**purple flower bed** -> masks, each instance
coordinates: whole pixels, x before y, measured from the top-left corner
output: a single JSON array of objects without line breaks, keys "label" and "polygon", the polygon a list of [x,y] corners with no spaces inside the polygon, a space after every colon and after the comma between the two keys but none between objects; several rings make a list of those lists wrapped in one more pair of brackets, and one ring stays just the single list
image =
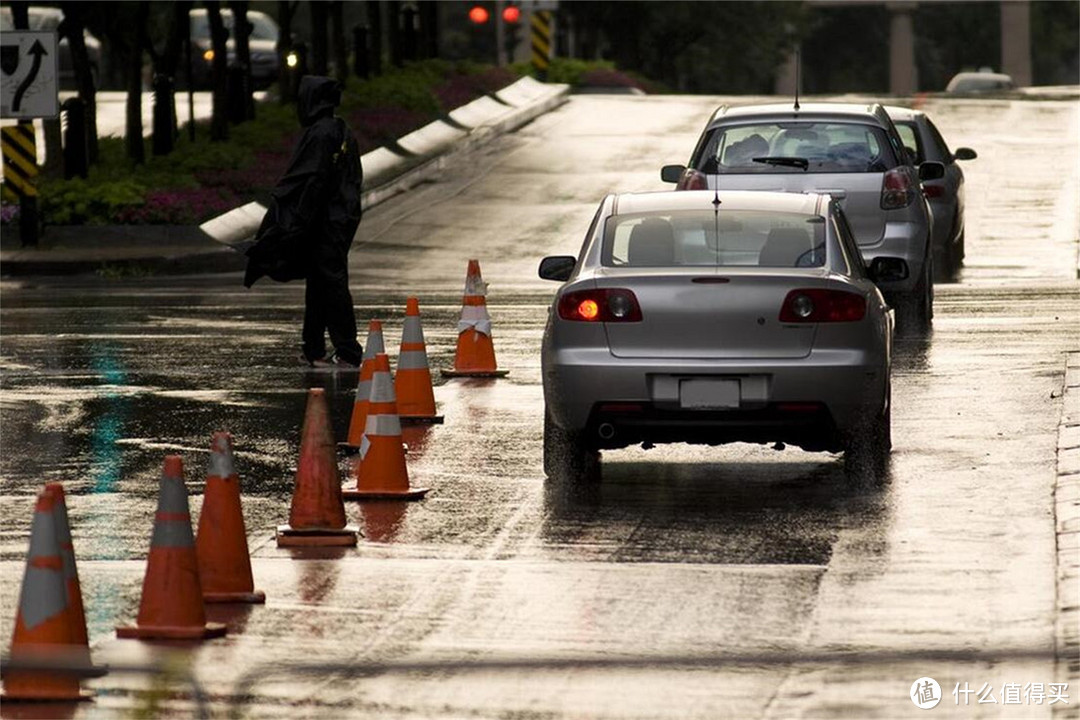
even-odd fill
[{"label": "purple flower bed", "polygon": [[18,219],[20,209],[18,204],[10,203],[4,203],[0,204],[0,224],[8,224]]},{"label": "purple flower bed", "polygon": [[269,191],[281,177],[287,168],[295,138],[286,136],[279,144],[278,148],[258,151],[253,162],[245,168],[196,173],[196,178],[206,188],[220,188],[238,194],[256,194]]},{"label": "purple flower bed", "polygon": [[124,207],[117,214],[115,221],[122,224],[194,224],[206,218],[229,210],[241,203],[241,199],[228,188],[219,187],[215,188],[204,187],[200,188],[153,191],[147,193],[146,200],[142,205]]},{"label": "purple flower bed", "polygon": [[384,107],[382,108],[365,108],[352,112],[346,119],[357,138],[360,153],[364,154],[382,145],[392,141],[426,124],[431,120],[422,113],[398,107]]},{"label": "purple flower bed", "polygon": [[594,69],[582,73],[580,83],[583,86],[600,87],[635,87],[641,89],[641,84],[633,78],[623,73],[616,70],[604,69]]},{"label": "purple flower bed", "polygon": [[499,90],[513,82],[516,77],[512,72],[505,68],[492,68],[476,74],[453,76],[434,89],[434,93],[444,111],[449,111],[466,104],[485,94]]}]

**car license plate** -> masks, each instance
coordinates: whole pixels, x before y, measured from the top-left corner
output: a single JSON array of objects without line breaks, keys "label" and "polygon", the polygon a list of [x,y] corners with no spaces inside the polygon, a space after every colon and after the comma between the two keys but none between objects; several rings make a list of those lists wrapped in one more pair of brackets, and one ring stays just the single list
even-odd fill
[{"label": "car license plate", "polygon": [[731,409],[740,407],[740,381],[736,379],[725,380],[715,379],[689,379],[680,381],[680,407],[688,409]]}]

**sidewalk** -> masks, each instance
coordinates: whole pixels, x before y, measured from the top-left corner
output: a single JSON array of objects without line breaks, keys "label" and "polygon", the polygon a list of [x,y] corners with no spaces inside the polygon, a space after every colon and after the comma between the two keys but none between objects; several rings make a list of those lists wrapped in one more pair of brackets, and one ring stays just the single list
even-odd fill
[{"label": "sidewalk", "polygon": [[[23,248],[15,228],[10,226],[0,235],[0,276],[84,274],[88,273],[163,274],[232,272],[245,268],[247,258],[207,237],[197,226],[137,225],[109,226],[47,226],[37,248]],[[370,208],[416,185],[434,179],[442,171],[447,156],[483,144],[507,132],[511,132],[567,101],[570,86],[540,83],[527,76],[491,95],[482,97],[449,113],[448,121],[438,120],[396,140],[397,151],[381,147],[362,156],[364,176],[363,208]]]}]

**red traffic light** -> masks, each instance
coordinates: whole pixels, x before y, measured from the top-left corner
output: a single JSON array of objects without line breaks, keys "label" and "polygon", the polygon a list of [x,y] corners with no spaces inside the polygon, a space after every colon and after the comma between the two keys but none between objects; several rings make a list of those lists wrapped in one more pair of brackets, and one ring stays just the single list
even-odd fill
[{"label": "red traffic light", "polygon": [[490,14],[488,10],[482,6],[476,5],[469,10],[468,16],[471,22],[478,25],[486,23],[490,19]]},{"label": "red traffic light", "polygon": [[502,14],[503,20],[507,23],[514,24],[519,22],[521,17],[521,12],[519,7],[514,5],[509,5],[504,8]]}]

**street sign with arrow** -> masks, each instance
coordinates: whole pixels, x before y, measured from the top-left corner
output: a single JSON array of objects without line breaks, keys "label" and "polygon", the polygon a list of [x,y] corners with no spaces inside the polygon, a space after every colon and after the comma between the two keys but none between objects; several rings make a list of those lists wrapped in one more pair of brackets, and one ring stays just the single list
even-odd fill
[{"label": "street sign with arrow", "polygon": [[21,119],[36,118],[55,118],[58,114],[58,67],[57,36],[55,32],[35,31],[13,31],[4,33],[0,41],[0,117]]}]

